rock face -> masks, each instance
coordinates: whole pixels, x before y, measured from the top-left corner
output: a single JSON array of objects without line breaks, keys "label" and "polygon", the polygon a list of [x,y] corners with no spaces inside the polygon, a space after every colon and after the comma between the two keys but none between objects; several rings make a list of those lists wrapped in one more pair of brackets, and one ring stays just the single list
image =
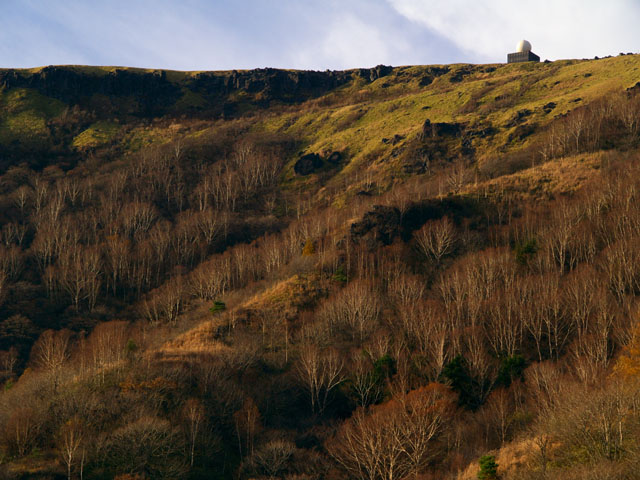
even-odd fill
[{"label": "rock face", "polygon": [[433,66],[427,68],[425,74],[421,79],[419,83],[420,86],[427,86],[431,84],[437,77],[444,75],[450,71],[450,67],[441,67]]},{"label": "rock face", "polygon": [[96,94],[112,97],[126,97],[130,99],[130,103],[134,103],[137,111],[141,115],[146,116],[159,114],[179,99],[182,94],[179,87],[168,81],[164,71],[143,72],[129,69],[119,69],[103,74],[95,75],[77,71],[72,68],[49,66],[29,75],[23,75],[20,71],[12,69],[6,70],[0,70],[0,88],[29,88],[34,89],[46,96],[58,99],[68,104],[80,104],[87,101]]},{"label": "rock face", "polygon": [[366,245],[370,248],[375,248],[381,245],[388,245],[392,243],[393,239],[401,233],[401,216],[399,208],[376,205],[372,211],[366,213],[361,221],[353,223],[351,226],[350,233],[352,241]]},{"label": "rock face", "polygon": [[378,205],[364,215],[361,220],[351,225],[350,234],[351,240],[355,243],[366,246],[372,249],[391,244],[397,236],[406,242],[410,240],[413,232],[421,227],[428,221],[441,218],[446,215],[453,219],[457,223],[465,218],[472,223],[484,221],[483,212],[476,200],[462,197],[453,197],[442,199],[431,199],[424,201],[410,203],[402,215],[398,208]]},{"label": "rock face", "polygon": [[300,157],[300,158],[294,165],[294,172],[300,176],[305,176],[316,172],[325,166],[334,167],[340,164],[343,158],[342,152],[334,151],[325,158],[323,159],[319,154],[313,153],[306,154]]},{"label": "rock face", "polygon": [[207,116],[234,115],[236,101],[231,98],[232,94],[241,91],[249,94],[241,101],[260,107],[267,107],[271,102],[294,103],[318,97],[359,77],[371,82],[390,74],[394,68],[380,65],[375,68],[343,71],[291,71],[268,68],[245,71],[217,72],[203,72],[170,80],[164,70],[146,71],[135,69],[119,68],[112,71],[81,69],[73,67],[49,66],[37,71],[10,69],[0,70],[0,88],[33,88],[42,94],[62,101],[69,105],[90,105],[94,95],[108,96],[118,106],[118,100],[127,105],[126,112],[121,106],[114,108],[113,115],[159,116],[168,113],[176,113],[176,102],[187,93],[196,94],[204,101],[193,107],[190,113],[199,112]]},{"label": "rock face", "polygon": [[260,92],[265,101],[277,100],[287,102],[300,101],[319,96],[352,80],[351,72],[341,71],[337,72],[295,71],[289,71],[267,68],[247,71],[233,71],[228,73],[212,72],[205,72],[197,74],[188,84],[189,88],[199,93],[214,97],[219,96],[226,96],[236,91],[244,91],[254,94]]},{"label": "rock face", "polygon": [[314,153],[310,153],[302,156],[294,165],[294,171],[297,175],[301,176],[305,176],[313,173],[322,167],[324,163],[322,159],[319,155]]},{"label": "rock face", "polygon": [[343,157],[342,153],[338,151],[333,151],[327,158],[327,162],[333,165],[337,165],[341,162]]},{"label": "rock face", "polygon": [[448,123],[444,122],[440,123],[433,123],[428,119],[424,122],[421,135],[423,139],[431,137],[445,136],[449,136],[453,137],[458,136],[462,133],[463,125],[458,123]]},{"label": "rock face", "polygon": [[375,67],[370,69],[360,69],[360,75],[371,82],[388,75],[393,71],[393,67],[383,65],[379,65]]}]

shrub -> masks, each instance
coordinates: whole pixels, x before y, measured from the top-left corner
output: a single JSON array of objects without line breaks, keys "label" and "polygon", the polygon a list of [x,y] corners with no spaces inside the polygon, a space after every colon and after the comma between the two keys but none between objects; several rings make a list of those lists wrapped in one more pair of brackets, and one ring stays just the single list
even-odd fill
[{"label": "shrub", "polygon": [[316,253],[314,244],[312,240],[311,239],[307,239],[303,248],[302,255],[305,256],[310,256]]},{"label": "shrub", "polygon": [[213,307],[209,308],[210,313],[214,315],[223,311],[226,309],[226,305],[224,302],[220,301],[214,301]]},{"label": "shrub", "polygon": [[478,480],[493,480],[498,479],[497,472],[498,465],[495,461],[495,457],[492,455],[483,455],[479,460],[480,469],[477,476]]},{"label": "shrub", "polygon": [[520,265],[526,266],[538,250],[537,242],[535,238],[531,238],[516,245],[515,250],[516,260]]}]

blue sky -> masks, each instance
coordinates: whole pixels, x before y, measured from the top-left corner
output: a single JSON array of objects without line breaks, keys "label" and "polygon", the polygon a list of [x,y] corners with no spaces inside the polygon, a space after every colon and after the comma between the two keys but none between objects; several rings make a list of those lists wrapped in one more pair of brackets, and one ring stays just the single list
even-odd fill
[{"label": "blue sky", "polygon": [[528,3],[498,0],[94,0],[0,0],[0,67],[28,67],[55,64],[117,65],[188,70],[236,69],[269,67],[325,70],[374,66],[381,63],[395,65],[468,62],[477,63],[501,62],[521,38],[527,38],[541,58],[587,58],[640,50],[640,0],[537,0]]}]

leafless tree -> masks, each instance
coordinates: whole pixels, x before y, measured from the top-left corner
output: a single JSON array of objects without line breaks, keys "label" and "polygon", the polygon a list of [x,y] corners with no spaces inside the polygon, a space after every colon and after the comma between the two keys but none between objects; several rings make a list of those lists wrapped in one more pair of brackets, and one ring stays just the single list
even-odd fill
[{"label": "leafless tree", "polygon": [[250,456],[254,454],[254,447],[256,439],[261,427],[261,419],[259,409],[253,400],[250,397],[245,400],[241,409],[235,412],[233,416],[237,433],[240,456],[243,456],[243,444],[246,454]]},{"label": "leafless tree", "polygon": [[198,399],[192,398],[185,402],[183,409],[183,414],[186,424],[187,435],[189,442],[190,465],[193,467],[194,464],[195,448],[199,433],[205,420],[205,409],[201,402]]},{"label": "leafless tree", "polygon": [[374,373],[373,369],[373,365],[370,359],[363,351],[354,352],[351,364],[351,371],[349,376],[351,387],[356,398],[358,406],[363,407],[367,407],[378,402],[381,398],[383,392],[378,379]]},{"label": "leafless tree", "polygon": [[42,420],[41,416],[34,408],[27,406],[15,408],[11,413],[4,427],[5,437],[11,450],[15,451],[18,456],[25,456],[36,444],[37,437],[42,427]]},{"label": "leafless tree", "polygon": [[59,446],[60,452],[67,469],[67,476],[68,480],[71,480],[72,476],[72,469],[77,460],[78,452],[83,449],[84,433],[84,426],[79,418],[75,417],[70,419],[61,426],[59,433]]},{"label": "leafless tree", "polygon": [[328,452],[351,477],[366,480],[403,478],[420,473],[422,469],[434,455],[433,443],[443,432],[446,421],[450,418],[454,408],[453,398],[446,388],[439,385],[432,384],[375,407],[368,413],[363,409],[358,409],[351,418],[340,429],[337,435],[327,443]]},{"label": "leafless tree", "polygon": [[423,227],[415,232],[414,236],[421,251],[426,257],[432,259],[436,264],[440,264],[442,258],[452,252],[455,244],[456,236],[456,232],[454,224],[446,216],[441,219],[427,222]]},{"label": "leafless tree", "polygon": [[127,322],[121,321],[111,321],[103,323],[97,325],[91,333],[86,342],[86,348],[91,357],[94,369],[98,372],[103,383],[104,381],[106,372],[110,367],[119,365],[125,358],[125,348],[128,337],[128,326]]},{"label": "leafless tree", "polygon": [[50,330],[46,330],[41,335],[34,345],[32,351],[32,357],[36,364],[50,374],[52,378],[54,392],[57,391],[60,372],[69,355],[70,332],[65,330],[58,331]]},{"label": "leafless tree", "polygon": [[312,344],[301,345],[299,358],[296,364],[296,371],[298,379],[309,394],[311,403],[311,408],[312,412],[322,414],[328,405],[332,391],[342,383],[345,377],[343,370],[343,363],[338,352],[333,349],[322,350]]}]

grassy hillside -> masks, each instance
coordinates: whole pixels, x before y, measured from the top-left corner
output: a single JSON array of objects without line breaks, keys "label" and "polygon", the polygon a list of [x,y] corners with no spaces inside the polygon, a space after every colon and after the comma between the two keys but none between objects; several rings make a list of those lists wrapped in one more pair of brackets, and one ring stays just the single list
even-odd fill
[{"label": "grassy hillside", "polygon": [[264,71],[180,72],[109,67],[69,66],[0,70],[0,381],[0,474],[7,478],[281,478],[290,479],[477,478],[480,456],[493,455],[501,479],[633,478],[639,461],[637,300],[640,293],[640,216],[638,208],[640,125],[640,56],[626,55],[613,58],[507,65],[452,65],[385,67],[338,72]]}]

